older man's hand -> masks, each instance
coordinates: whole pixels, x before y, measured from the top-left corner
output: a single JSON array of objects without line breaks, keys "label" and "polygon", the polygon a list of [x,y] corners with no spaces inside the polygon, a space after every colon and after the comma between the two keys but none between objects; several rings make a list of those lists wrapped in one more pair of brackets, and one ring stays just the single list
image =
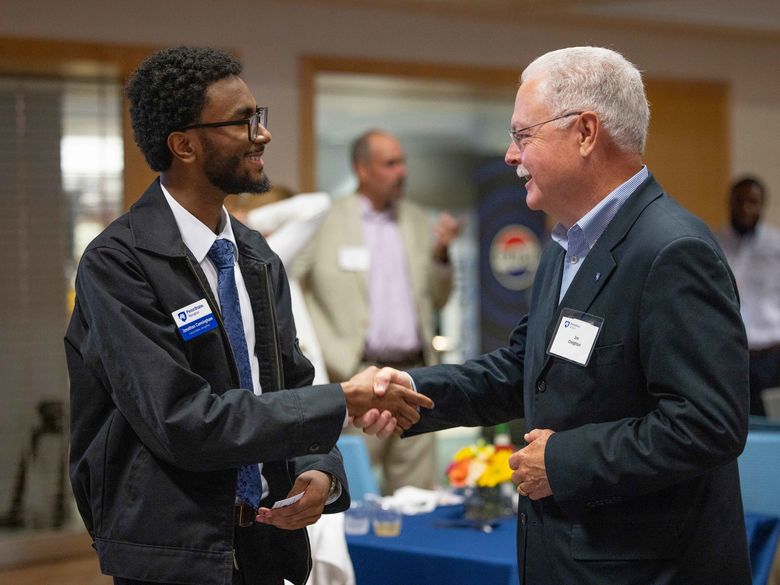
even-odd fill
[{"label": "older man's hand", "polygon": [[[389,411],[380,411],[376,409],[371,409],[361,416],[355,418],[351,421],[354,426],[362,429],[364,433],[386,439],[394,433],[401,434],[404,429],[398,425],[396,420]],[[411,378],[406,372],[386,367],[378,371],[374,378],[374,393],[383,397],[389,385],[394,383],[413,390]]]},{"label": "older man's hand", "polygon": [[544,456],[547,441],[554,431],[547,429],[535,429],[523,436],[528,445],[510,456],[509,462],[510,468],[514,470],[512,477],[513,482],[517,487],[519,495],[528,497],[534,501],[552,495],[546,471]]}]

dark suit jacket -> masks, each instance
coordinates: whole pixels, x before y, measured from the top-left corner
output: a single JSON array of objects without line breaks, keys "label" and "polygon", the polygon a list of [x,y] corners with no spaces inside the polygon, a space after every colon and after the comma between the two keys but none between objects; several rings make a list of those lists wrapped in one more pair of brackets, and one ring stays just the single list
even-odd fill
[{"label": "dark suit jacket", "polygon": [[[286,278],[280,261],[260,235],[235,221],[232,225],[239,249],[239,263],[252,304],[263,394],[259,396],[240,388],[235,362],[216,302],[203,272],[183,242],[173,215],[156,180],[128,213],[114,222],[88,246],[80,263],[76,285],[76,304],[65,342],[71,386],[71,435],[70,476],[79,509],[95,544],[103,572],[135,580],[201,585],[229,585],[232,580],[233,509],[238,466],[262,461],[273,500],[286,497],[294,477],[311,468],[326,471],[340,479],[344,492],[326,511],[341,511],[350,505],[342,459],[335,446],[346,413],[343,393],[337,384],[283,391],[312,383],[313,369],[297,347]],[[305,531],[274,531],[276,549],[258,551],[258,555],[278,558],[286,566],[288,579],[302,585],[310,563]],[[172,313],[203,298],[219,321],[219,326],[185,342],[174,323]]]},{"label": "dark suit jacket", "polygon": [[[459,425],[493,424],[525,415],[528,427],[556,430],[546,446],[545,463],[553,496],[534,502],[521,497],[518,528],[518,560],[527,585],[677,584],[738,585],[751,582],[736,458],[743,448],[747,430],[748,396],[747,348],[733,278],[721,251],[706,226],[666,195],[651,176],[632,194],[590,252],[559,305],[563,249],[554,241],[546,245],[535,281],[531,310],[512,334],[509,346],[461,365],[426,368],[411,372],[419,390],[432,397],[436,405],[409,434]],[[605,319],[589,363],[585,367],[546,354],[560,310],[570,307]]]}]

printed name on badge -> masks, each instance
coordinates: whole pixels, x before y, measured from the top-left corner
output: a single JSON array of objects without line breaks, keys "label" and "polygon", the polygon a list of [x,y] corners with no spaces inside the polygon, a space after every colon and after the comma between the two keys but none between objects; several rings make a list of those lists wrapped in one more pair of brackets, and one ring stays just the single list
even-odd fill
[{"label": "printed name on badge", "polygon": [[588,364],[597,338],[604,322],[603,318],[570,309],[563,309],[553,338],[547,353],[584,366]]},{"label": "printed name on badge", "polygon": [[177,326],[184,340],[187,341],[217,327],[218,323],[205,298],[203,298],[191,304],[174,311],[172,315]]}]

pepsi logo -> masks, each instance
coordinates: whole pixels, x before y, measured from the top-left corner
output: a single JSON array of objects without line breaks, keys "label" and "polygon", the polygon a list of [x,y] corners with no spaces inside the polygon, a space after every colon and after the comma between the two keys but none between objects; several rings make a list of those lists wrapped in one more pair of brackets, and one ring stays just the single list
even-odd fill
[{"label": "pepsi logo", "polygon": [[521,291],[531,287],[540,258],[540,244],[534,233],[524,226],[517,224],[512,224],[501,229],[493,239],[490,248],[489,260],[491,269],[497,281],[508,290]]}]

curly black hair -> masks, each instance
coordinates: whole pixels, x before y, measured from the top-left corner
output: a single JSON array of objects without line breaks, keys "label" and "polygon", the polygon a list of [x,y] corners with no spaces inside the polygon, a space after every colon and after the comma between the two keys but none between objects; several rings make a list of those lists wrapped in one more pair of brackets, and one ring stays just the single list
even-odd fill
[{"label": "curly black hair", "polygon": [[207,88],[213,83],[227,77],[241,74],[242,66],[235,58],[218,49],[181,46],[160,51],[147,58],[132,75],[126,86],[126,93],[130,101],[130,111],[135,140],[153,171],[159,172],[167,170],[172,163],[172,154],[167,145],[168,135],[175,130],[197,122],[206,99]]}]

